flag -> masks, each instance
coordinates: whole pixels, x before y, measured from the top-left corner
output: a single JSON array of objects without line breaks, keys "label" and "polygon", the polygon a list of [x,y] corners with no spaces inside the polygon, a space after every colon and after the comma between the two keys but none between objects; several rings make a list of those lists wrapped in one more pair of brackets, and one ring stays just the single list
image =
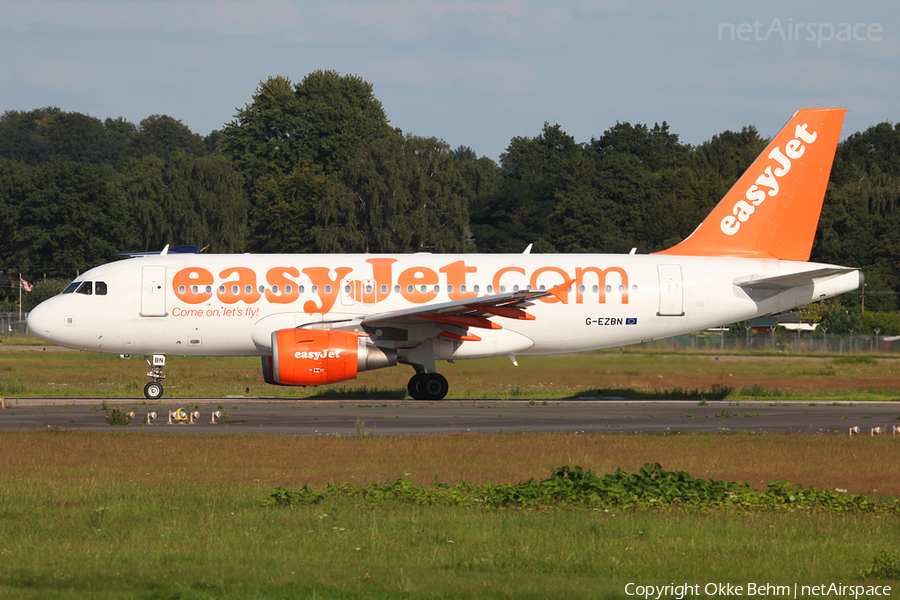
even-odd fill
[{"label": "flag", "polygon": [[27,292],[31,292],[33,289],[33,285],[28,282],[25,280],[20,278],[20,288],[26,291]]}]

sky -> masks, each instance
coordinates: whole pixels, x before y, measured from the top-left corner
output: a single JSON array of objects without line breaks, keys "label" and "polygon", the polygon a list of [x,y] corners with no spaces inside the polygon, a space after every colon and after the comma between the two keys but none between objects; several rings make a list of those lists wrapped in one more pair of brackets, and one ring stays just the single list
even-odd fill
[{"label": "sky", "polygon": [[724,131],[754,124],[763,136],[772,136],[802,107],[847,107],[843,137],[900,116],[900,3],[890,0],[860,2],[797,0],[747,2],[655,0],[543,0],[342,0],[0,0],[0,112],[54,106],[104,119],[122,117],[134,123],[154,114],[170,115],[203,136],[227,124],[267,78],[280,75],[298,83],[310,72],[329,69],[356,75],[371,83],[392,125],[407,133],[444,139],[451,147],[466,146],[497,161],[514,137],[538,137],[545,123],[558,124],[578,142],[588,142],[619,122],[654,124],[665,121],[684,143],[699,144]]}]

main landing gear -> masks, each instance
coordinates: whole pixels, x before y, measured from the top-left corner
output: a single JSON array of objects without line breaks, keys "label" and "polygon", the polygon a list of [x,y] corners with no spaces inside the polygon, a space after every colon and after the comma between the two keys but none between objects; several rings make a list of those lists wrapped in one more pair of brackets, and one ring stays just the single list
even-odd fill
[{"label": "main landing gear", "polygon": [[449,389],[449,385],[445,377],[438,373],[428,373],[422,372],[416,374],[409,380],[407,389],[409,394],[413,399],[420,400],[440,400],[445,397]]},{"label": "main landing gear", "polygon": [[165,378],[164,370],[165,368],[165,356],[156,354],[146,360],[152,369],[146,374],[153,379],[144,386],[144,394],[147,399],[156,400],[163,396],[164,389],[160,381]]}]

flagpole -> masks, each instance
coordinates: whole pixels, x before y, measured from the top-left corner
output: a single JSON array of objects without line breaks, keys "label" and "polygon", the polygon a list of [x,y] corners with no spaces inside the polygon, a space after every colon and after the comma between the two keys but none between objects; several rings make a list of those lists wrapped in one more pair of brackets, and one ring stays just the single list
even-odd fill
[{"label": "flagpole", "polygon": [[22,280],[21,273],[19,273],[19,317],[17,327],[18,330],[18,324],[21,324],[22,316],[22,283],[21,285]]}]

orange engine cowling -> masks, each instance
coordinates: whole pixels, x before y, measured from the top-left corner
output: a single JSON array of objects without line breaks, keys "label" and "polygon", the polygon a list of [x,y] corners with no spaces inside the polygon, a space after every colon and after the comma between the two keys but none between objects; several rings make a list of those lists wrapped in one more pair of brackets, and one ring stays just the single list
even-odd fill
[{"label": "orange engine cowling", "polygon": [[368,344],[366,336],[350,332],[315,329],[296,328],[279,330],[272,333],[272,357],[263,357],[264,380],[268,383],[285,385],[313,386],[338,382],[356,378],[357,372],[396,365],[396,352],[391,349],[384,349]]}]

